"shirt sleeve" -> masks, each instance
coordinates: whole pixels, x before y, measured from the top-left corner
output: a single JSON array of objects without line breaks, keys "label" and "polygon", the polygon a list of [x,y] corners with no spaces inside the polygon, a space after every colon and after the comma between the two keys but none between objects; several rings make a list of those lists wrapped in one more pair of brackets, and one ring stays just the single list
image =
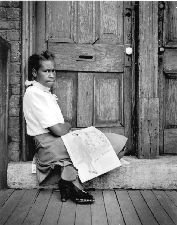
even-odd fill
[{"label": "shirt sleeve", "polygon": [[48,97],[40,93],[36,92],[34,93],[32,93],[31,96],[30,102],[31,102],[30,106],[34,116],[38,121],[40,124],[42,128],[47,128],[57,124],[59,122],[56,116],[56,112],[51,108],[51,105],[52,103]]}]

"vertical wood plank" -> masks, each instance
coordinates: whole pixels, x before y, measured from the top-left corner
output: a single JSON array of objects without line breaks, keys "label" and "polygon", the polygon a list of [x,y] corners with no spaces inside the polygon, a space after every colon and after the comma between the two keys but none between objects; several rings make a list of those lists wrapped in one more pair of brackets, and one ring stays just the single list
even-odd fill
[{"label": "vertical wood plank", "polygon": [[177,207],[177,191],[171,190],[173,191],[168,190],[166,191],[165,192],[173,202]]},{"label": "vertical wood plank", "polygon": [[165,119],[164,121],[165,115],[165,109],[164,105],[165,93],[165,77],[163,72],[163,68],[162,57],[159,56],[159,153],[162,154],[164,153],[164,131]]},{"label": "vertical wood plank", "polygon": [[76,44],[77,42],[78,44],[78,6],[79,2],[78,1],[74,1],[73,3],[72,1],[72,10],[71,17],[72,15],[71,24],[71,36]]},{"label": "vertical wood plank", "polygon": [[92,194],[93,195],[95,199],[95,203],[91,205],[92,219],[92,225],[108,225],[107,219],[106,216],[106,212],[105,212],[103,196],[102,191],[96,191],[92,192]]},{"label": "vertical wood plank", "polygon": [[140,191],[143,197],[147,204],[157,221],[160,225],[174,225],[174,224],[170,217],[169,216],[158,201],[155,197],[153,193],[151,192],[153,191],[149,191],[143,190],[145,191]]},{"label": "vertical wood plank", "polygon": [[140,40],[139,45],[139,101],[138,105],[139,119],[138,144],[138,158],[152,158],[156,157],[159,153],[159,110],[158,87],[158,2],[139,2],[139,39]]},{"label": "vertical wood plank", "polygon": [[123,88],[124,94],[124,103],[123,112],[124,118],[123,123],[125,130],[124,129],[124,134],[128,139],[127,143],[126,144],[127,151],[130,153],[132,151],[133,151],[134,146],[133,139],[132,122],[132,118],[133,116],[132,111],[132,107],[133,107],[132,103],[134,96],[134,92],[132,92],[136,90],[132,90],[132,81],[133,77],[131,76],[132,74],[132,68],[130,67],[125,67],[124,74],[124,84]]},{"label": "vertical wood plank", "polygon": [[177,21],[176,6],[176,2],[172,2],[174,1],[170,2],[169,3],[169,30],[168,28],[169,34],[168,32],[169,36],[169,40],[171,41],[174,41],[177,37]]},{"label": "vertical wood plank", "polygon": [[47,208],[40,224],[41,225],[57,225],[57,224],[60,214],[62,206],[62,203],[60,199],[60,193],[57,191],[53,191],[52,195],[48,204]]},{"label": "vertical wood plank", "polygon": [[[25,55],[23,55],[24,59],[24,64],[25,68],[22,68],[26,74],[22,77],[22,85],[24,86],[22,89],[22,96],[24,96],[25,87],[24,83],[26,79],[31,80],[32,80],[31,74],[29,73],[28,66],[28,58],[34,53],[35,49],[36,32],[35,9],[35,2],[28,2],[28,4],[24,7],[25,9],[23,17],[24,17],[24,22],[23,27],[24,25],[24,30],[22,31],[24,36],[22,37],[25,39],[24,42],[24,46],[21,47],[26,49],[24,49],[24,51]],[[22,159],[22,160],[26,161],[27,160],[32,160],[32,159],[34,155],[34,151],[35,147],[34,142],[33,142],[31,137],[27,135],[26,130],[26,123],[22,112],[21,117],[22,115],[23,126],[25,126],[25,128],[22,128],[24,133],[26,134],[22,134],[25,142],[25,149],[23,150]],[[22,103],[23,105],[23,100]]]},{"label": "vertical wood plank", "polygon": [[128,193],[136,210],[139,217],[141,221],[142,225],[158,225],[158,224],[153,215],[149,209],[147,205],[139,191],[135,190],[132,190],[128,191]]},{"label": "vertical wood plank", "polygon": [[48,204],[49,200],[51,196],[51,190],[47,190],[43,191],[41,190],[36,200],[32,206],[32,207],[29,212],[23,223],[23,225],[30,225],[32,224],[39,225],[44,214]]},{"label": "vertical wood plank", "polygon": [[177,128],[170,128],[172,129],[167,129],[163,130],[164,140],[164,144],[163,142],[164,146],[163,153],[170,154],[176,154],[177,152],[177,141],[176,143],[177,137]]},{"label": "vertical wood plank", "polygon": [[0,37],[0,137],[1,135],[0,142],[0,156],[1,154],[0,161],[0,189],[7,188],[7,176],[8,156],[8,117],[9,111],[8,113],[9,97],[9,80],[10,52],[10,44],[6,41]]},{"label": "vertical wood plank", "polygon": [[35,15],[35,2],[29,2],[29,44],[30,42],[29,47],[29,55],[32,55],[34,52],[35,47],[36,33]]},{"label": "vertical wood plank", "polygon": [[124,2],[122,1],[117,1],[117,17],[118,15],[117,19],[118,23],[117,24],[118,28],[117,26],[117,31],[118,43],[116,44],[124,44],[124,35],[123,31],[124,21],[123,17],[124,7]]},{"label": "vertical wood plank", "polygon": [[163,29],[163,45],[165,46],[167,44],[168,40],[168,31],[167,33],[168,29],[168,14],[169,16],[168,8],[169,2],[166,2],[165,6],[166,6],[164,11],[164,15],[163,20],[164,18]]},{"label": "vertical wood plank", "polygon": [[141,225],[141,223],[138,217],[134,207],[129,196],[127,191],[125,190],[116,190],[116,194],[118,199],[119,204],[121,208],[124,220],[126,225]]},{"label": "vertical wood plank", "polygon": [[3,189],[1,190],[0,191],[0,208],[3,204],[4,206],[4,204],[8,199],[14,191],[14,189]]},{"label": "vertical wood plank", "polygon": [[59,105],[65,120],[66,121],[70,122],[72,125],[72,127],[76,127],[76,120],[77,100],[77,82],[78,84],[77,77],[77,73],[75,72],[57,72],[55,86],[53,90],[53,92],[57,95],[58,99],[58,103]]},{"label": "vertical wood plank", "polygon": [[177,80],[175,79],[166,79],[165,92],[165,123],[165,127],[175,126],[176,125],[177,127]]},{"label": "vertical wood plank", "polygon": [[91,212],[91,208],[90,204],[84,205],[85,204],[81,205],[83,204],[78,204],[76,210],[76,214],[75,225],[91,225],[91,217],[92,219]]},{"label": "vertical wood plank", "polygon": [[[176,59],[177,51],[176,53],[177,39],[177,28],[176,24],[177,18],[176,6],[176,2],[163,2],[164,6],[160,11],[160,19],[161,27],[160,25],[161,38],[162,42],[160,47],[164,46],[165,52],[159,56],[160,66],[159,70],[160,88],[160,93],[161,101],[160,107],[161,111],[160,118],[161,119],[160,124],[161,125],[160,130],[160,152],[167,154],[176,154],[177,152],[176,146],[177,124],[177,117],[176,110],[177,106],[176,95],[177,91],[176,84],[177,86],[176,75],[177,68],[176,65]],[[164,144],[164,146],[161,145]]]},{"label": "vertical wood plank", "polygon": [[121,211],[119,204],[118,204],[116,196],[114,191],[109,190],[105,190],[103,191],[104,201],[107,216],[108,224],[111,225],[117,225],[117,224],[121,225],[125,225]]},{"label": "vertical wood plank", "polygon": [[0,224],[4,224],[12,213],[20,201],[25,192],[25,190],[16,190],[11,196],[5,203],[1,209],[0,210]]},{"label": "vertical wood plank", "polygon": [[47,1],[46,4],[46,16],[45,14],[46,20],[45,18],[46,22],[46,28],[45,39],[48,40],[49,40],[50,36],[50,26],[51,20],[52,19],[51,16],[52,11],[51,13],[52,2],[51,1]]},{"label": "vertical wood plank", "polygon": [[47,34],[47,40],[52,39],[60,40],[71,39],[71,25],[72,17],[71,19],[72,11],[72,3],[69,1],[54,1],[50,2],[47,2],[47,12],[46,16],[47,22],[47,31],[46,36]]},{"label": "vertical wood plank", "polygon": [[100,34],[115,34],[117,35],[118,22],[117,17],[118,19],[118,13],[117,8],[118,10],[118,5],[116,1],[101,1],[100,4]]},{"label": "vertical wood plank", "polygon": [[70,200],[66,200],[68,201],[63,203],[60,215],[58,222],[58,225],[74,225],[75,223],[76,208],[76,204]]},{"label": "vertical wood plank", "polygon": [[142,3],[140,0],[139,5],[139,32],[140,30],[139,37],[140,42],[139,45],[139,96],[142,98],[146,98],[150,97],[153,98],[157,98],[158,96],[158,2],[147,2],[143,1]]},{"label": "vertical wood plank", "polygon": [[158,156],[159,154],[159,99],[157,98],[144,98],[139,100],[139,131],[138,150],[138,157],[141,158],[154,158]]},{"label": "vertical wood plank", "polygon": [[78,43],[85,43],[83,44],[89,43],[93,43],[95,40],[95,18],[96,20],[95,13],[95,4],[97,4],[93,1],[80,1],[78,5],[78,39]]},{"label": "vertical wood plank", "polygon": [[168,214],[175,224],[177,224],[177,208],[173,202],[171,200],[166,194],[164,191],[158,191],[154,190],[153,192],[160,203],[164,209]]},{"label": "vertical wood plank", "polygon": [[123,78],[122,74],[110,73],[102,74],[104,73],[100,73],[95,76],[94,83],[95,98],[94,101],[94,125],[97,126],[108,126],[112,125],[116,126],[120,126],[122,123],[123,97]]},{"label": "vertical wood plank", "polygon": [[[23,2],[22,5],[22,52],[22,62],[21,66],[22,80],[22,96],[24,96],[25,90],[25,81],[26,79],[30,79],[30,77],[28,77],[28,60],[29,56],[33,54],[34,50],[35,27],[34,19],[32,15],[34,15],[34,6],[35,2]],[[26,123],[23,114],[21,114],[22,118],[21,117],[22,125],[22,160],[24,161],[29,160],[30,152],[29,147],[27,142],[26,129]],[[22,102],[22,109],[23,107],[23,100]]]},{"label": "vertical wood plank", "polygon": [[124,18],[123,16],[124,22],[124,45],[132,45],[132,4],[134,4],[130,1],[125,1],[124,4]]},{"label": "vertical wood plank", "polygon": [[94,81],[93,80],[94,76],[93,73],[78,73],[78,92],[77,111],[77,127],[85,127],[92,126],[93,119],[93,85]]},{"label": "vertical wood plank", "polygon": [[15,209],[6,222],[6,225],[18,224],[19,225],[23,224],[23,222],[25,219],[31,207],[31,206],[34,202],[37,196],[38,192],[38,190],[27,190],[21,199],[19,203]]},{"label": "vertical wood plank", "polygon": [[[28,62],[27,64],[28,56],[28,34],[26,28],[27,26],[28,28],[28,2],[23,2],[22,5],[22,42],[22,61],[21,65],[22,81],[22,96],[24,96],[25,92],[25,80],[28,79]],[[22,119],[22,160],[25,161],[26,161],[27,157],[26,148],[26,124],[24,116]],[[22,108],[23,106],[23,100],[22,102]]]},{"label": "vertical wood plank", "polygon": [[46,10],[46,2],[42,1],[38,1],[36,4],[36,9],[37,13],[36,18],[36,50],[37,54],[40,53],[46,49]]},{"label": "vertical wood plank", "polygon": [[[132,82],[134,82],[132,71],[132,55],[129,55],[125,54],[125,58],[124,77],[124,84],[123,88],[124,94],[124,110],[123,108],[124,115],[124,119],[123,123],[125,128],[124,134],[128,139],[126,145],[127,150],[129,153],[134,150],[133,149],[134,145],[133,144],[132,122],[132,103],[134,95],[134,90],[132,90]],[[133,15],[132,14],[132,7],[133,3],[125,1],[124,4],[124,10],[123,14],[124,24],[124,42],[125,48],[130,46],[133,47],[132,44],[132,29],[133,31],[132,19]]]}]

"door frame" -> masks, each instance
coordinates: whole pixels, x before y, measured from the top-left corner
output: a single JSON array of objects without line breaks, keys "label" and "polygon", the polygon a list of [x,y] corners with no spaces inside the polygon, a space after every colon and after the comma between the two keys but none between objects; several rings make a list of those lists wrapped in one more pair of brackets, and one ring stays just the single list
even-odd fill
[{"label": "door frame", "polygon": [[139,66],[138,85],[137,91],[138,91],[137,103],[138,123],[138,136],[137,134],[138,142],[138,158],[155,158],[159,156],[159,125],[160,121],[159,106],[159,90],[158,56],[158,2],[153,1],[141,2],[140,0],[139,5],[139,57],[138,62]]},{"label": "door frame", "polygon": [[[35,2],[31,1],[23,1],[22,4],[22,52],[21,50],[22,57],[21,70],[22,78],[21,82],[22,92],[22,97],[24,96],[25,90],[25,83],[26,79],[28,79],[28,57],[34,53],[35,45],[35,28],[36,30],[35,23]],[[21,160],[23,161],[27,161],[29,153],[27,149],[26,142],[27,137],[26,134],[26,123],[24,118],[23,113],[21,113],[22,129],[21,137],[22,141],[22,145]],[[23,108],[23,100],[22,102],[22,110]]]},{"label": "door frame", "polygon": [[2,68],[0,68],[1,72],[1,88],[1,93],[4,98],[1,98],[0,107],[0,127],[1,125],[0,132],[1,136],[0,143],[0,156],[1,154],[0,161],[0,189],[8,188],[7,187],[7,177],[8,157],[8,138],[9,112],[8,114],[9,108],[9,83],[10,75],[9,77],[10,69],[10,51],[11,47],[10,43],[1,37],[0,38],[0,50],[1,54],[3,52],[0,57],[0,60],[2,64]]}]

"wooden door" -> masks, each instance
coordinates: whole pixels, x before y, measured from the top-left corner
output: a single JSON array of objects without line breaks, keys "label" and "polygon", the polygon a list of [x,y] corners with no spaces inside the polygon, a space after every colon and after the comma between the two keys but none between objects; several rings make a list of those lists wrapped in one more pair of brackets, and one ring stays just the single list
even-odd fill
[{"label": "wooden door", "polygon": [[114,132],[125,135],[129,138],[129,151],[132,151],[132,131],[131,122],[132,100],[134,95],[132,91],[132,79],[131,56],[126,55],[125,50],[127,46],[132,46],[132,2],[126,2],[111,1],[103,2],[84,1],[74,2],[67,1],[63,2],[59,1],[57,2],[50,1],[46,2],[37,2],[37,26],[36,47],[38,52],[46,48],[55,54],[56,60],[57,78],[53,92],[58,96],[60,106],[65,120],[71,122],[73,128],[79,129],[90,126],[94,126],[105,132]]},{"label": "wooden door", "polygon": [[176,27],[177,21],[177,2],[173,1],[171,2],[159,3],[159,26],[160,36],[159,38],[161,47],[159,50],[160,55],[159,56],[159,65],[160,71],[159,75],[160,87],[160,97],[161,101],[160,114],[161,124],[160,128],[161,146],[160,152],[169,154],[174,153],[172,154],[177,154],[177,25]]}]

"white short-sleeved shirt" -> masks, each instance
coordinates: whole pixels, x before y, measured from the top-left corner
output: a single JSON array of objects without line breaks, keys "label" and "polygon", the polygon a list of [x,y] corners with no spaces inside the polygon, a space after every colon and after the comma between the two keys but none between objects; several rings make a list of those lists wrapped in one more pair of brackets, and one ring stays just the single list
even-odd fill
[{"label": "white short-sleeved shirt", "polygon": [[39,83],[34,81],[32,86],[28,87],[25,93],[23,100],[23,110],[25,118],[27,125],[27,134],[31,136],[34,136],[45,133],[47,133],[50,131],[47,128],[57,124],[58,123],[64,123],[64,119],[59,106],[57,102],[57,99],[55,95],[51,94],[51,93],[48,88],[44,86]]}]

